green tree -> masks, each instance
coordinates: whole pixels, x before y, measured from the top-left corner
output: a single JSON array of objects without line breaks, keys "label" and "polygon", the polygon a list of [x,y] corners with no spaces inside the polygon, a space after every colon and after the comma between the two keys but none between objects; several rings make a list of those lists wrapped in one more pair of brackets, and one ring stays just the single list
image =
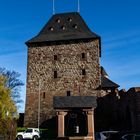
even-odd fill
[{"label": "green tree", "polygon": [[17,105],[22,102],[21,98],[20,97],[20,90],[21,86],[22,86],[24,85],[22,81],[19,79],[20,75],[18,72],[8,70],[4,68],[0,68],[0,75],[5,76],[3,77],[7,77],[6,78],[5,86],[10,89],[11,89],[11,93],[10,97],[11,96],[13,100],[16,104]]},{"label": "green tree", "polygon": [[0,76],[0,132],[1,134],[5,134],[9,128],[10,122],[14,119],[12,118],[17,117],[17,109],[13,100],[11,97],[11,93],[12,93],[10,88],[6,87],[7,79],[7,78],[1,75]]}]

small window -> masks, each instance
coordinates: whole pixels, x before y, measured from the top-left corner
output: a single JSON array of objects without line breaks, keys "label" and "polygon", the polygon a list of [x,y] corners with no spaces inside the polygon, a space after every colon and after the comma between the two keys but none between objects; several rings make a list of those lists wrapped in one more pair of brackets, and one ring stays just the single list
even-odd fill
[{"label": "small window", "polygon": [[86,57],[85,53],[83,53],[81,54],[82,58],[83,59],[87,58]]},{"label": "small window", "polygon": [[38,133],[40,132],[37,130],[33,130]]},{"label": "small window", "polygon": [[67,91],[67,96],[71,96],[71,91]]},{"label": "small window", "polygon": [[64,30],[67,28],[64,26],[62,26],[61,29]]},{"label": "small window", "polygon": [[86,75],[86,73],[85,69],[82,69],[82,75]]},{"label": "small window", "polygon": [[56,22],[59,23],[62,21],[59,19],[57,19]]},{"label": "small window", "polygon": [[32,133],[32,129],[28,129],[27,128],[26,133]]},{"label": "small window", "polygon": [[49,30],[52,31],[55,29],[52,27],[50,27]]},{"label": "small window", "polygon": [[72,22],[72,18],[68,18],[68,21],[71,22]]},{"label": "small window", "polygon": [[47,93],[43,92],[43,97],[45,100],[45,94]]},{"label": "small window", "polygon": [[57,78],[57,71],[54,71],[54,78]]},{"label": "small window", "polygon": [[54,55],[54,60],[58,60],[58,59],[57,55]]},{"label": "small window", "polygon": [[75,24],[74,23],[73,28],[77,29],[79,27]]}]

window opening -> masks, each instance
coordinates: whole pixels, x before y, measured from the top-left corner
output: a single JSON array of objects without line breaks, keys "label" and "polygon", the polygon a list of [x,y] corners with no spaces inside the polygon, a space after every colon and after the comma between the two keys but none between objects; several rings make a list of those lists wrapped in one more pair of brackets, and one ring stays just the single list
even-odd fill
[{"label": "window opening", "polygon": [[86,73],[85,69],[82,69],[82,75],[86,75]]},{"label": "window opening", "polygon": [[54,60],[58,60],[58,59],[57,55],[54,55]]},{"label": "window opening", "polygon": [[60,19],[57,19],[56,22],[59,23],[61,22]]},{"label": "window opening", "polygon": [[86,58],[85,53],[82,53],[82,59],[85,59]]},{"label": "window opening", "polygon": [[62,26],[61,29],[64,30],[67,28],[64,26]]},{"label": "window opening", "polygon": [[53,31],[55,29],[52,27],[50,27],[49,30]]},{"label": "window opening", "polygon": [[79,27],[75,24],[74,23],[73,28],[77,29]]},{"label": "window opening", "polygon": [[54,78],[57,78],[57,71],[54,71]]},{"label": "window opening", "polygon": [[43,92],[43,97],[45,100],[45,92]]},{"label": "window opening", "polygon": [[68,18],[68,21],[71,22],[72,22],[72,18]]},{"label": "window opening", "polygon": [[67,91],[67,96],[71,96],[71,91]]}]

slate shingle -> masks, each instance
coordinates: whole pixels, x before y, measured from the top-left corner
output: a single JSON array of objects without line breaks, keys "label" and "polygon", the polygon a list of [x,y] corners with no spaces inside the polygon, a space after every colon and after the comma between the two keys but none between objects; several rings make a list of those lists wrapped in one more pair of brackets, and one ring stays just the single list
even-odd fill
[{"label": "slate shingle", "polygon": [[54,96],[53,101],[53,106],[55,109],[60,108],[60,109],[65,108],[89,108],[96,107],[96,97],[94,96]]}]

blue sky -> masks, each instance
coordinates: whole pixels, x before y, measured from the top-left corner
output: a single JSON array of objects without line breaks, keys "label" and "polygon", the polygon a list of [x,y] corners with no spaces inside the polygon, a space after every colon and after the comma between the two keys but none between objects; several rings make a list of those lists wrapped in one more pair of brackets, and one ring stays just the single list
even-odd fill
[{"label": "blue sky", "polygon": [[[92,31],[100,35],[102,39],[102,50],[101,65],[104,66],[110,77],[110,79],[119,84],[121,88],[130,89],[128,88],[133,87],[140,86],[140,22],[140,0],[80,0],[80,13]],[[16,0],[1,0],[0,3],[0,67],[4,67],[10,70],[14,70],[21,73],[21,78],[26,85],[26,76],[27,56],[27,48],[25,44],[26,41],[36,35],[52,15],[52,0],[22,0],[24,1]],[[71,12],[77,11],[77,0],[55,0],[55,7],[56,13]],[[21,96],[25,101],[26,86],[21,89]],[[20,111],[20,112],[24,112],[24,102]]]}]

